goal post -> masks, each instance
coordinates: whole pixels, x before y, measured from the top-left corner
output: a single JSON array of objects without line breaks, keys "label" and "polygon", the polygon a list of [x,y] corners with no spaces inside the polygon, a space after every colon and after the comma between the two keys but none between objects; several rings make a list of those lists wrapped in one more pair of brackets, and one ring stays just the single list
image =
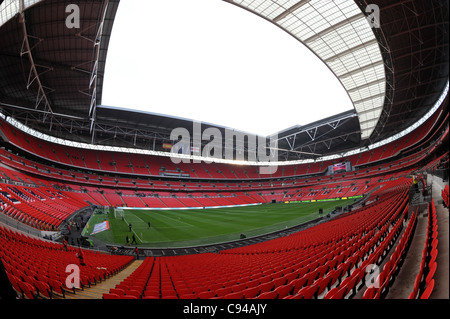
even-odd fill
[{"label": "goal post", "polygon": [[125,213],[123,209],[119,207],[115,208],[114,209],[114,218],[116,219],[120,219],[124,220],[125,216]]}]

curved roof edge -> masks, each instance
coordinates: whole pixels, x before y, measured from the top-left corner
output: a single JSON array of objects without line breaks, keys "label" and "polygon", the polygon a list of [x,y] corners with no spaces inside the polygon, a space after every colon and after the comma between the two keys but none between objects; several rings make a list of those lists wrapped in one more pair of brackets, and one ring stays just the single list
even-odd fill
[{"label": "curved roof edge", "polygon": [[341,83],[347,92],[358,115],[361,132],[361,139],[365,140],[370,137],[378,122],[385,102],[386,84],[385,65],[379,42],[373,30],[375,28],[379,28],[379,9],[375,6],[367,6],[364,13],[354,0],[343,0],[338,2],[318,0],[293,0],[280,2],[278,1],[264,0],[256,2],[249,0],[224,0],[227,2],[247,10],[265,19],[279,27],[294,37],[308,48],[325,63]]}]

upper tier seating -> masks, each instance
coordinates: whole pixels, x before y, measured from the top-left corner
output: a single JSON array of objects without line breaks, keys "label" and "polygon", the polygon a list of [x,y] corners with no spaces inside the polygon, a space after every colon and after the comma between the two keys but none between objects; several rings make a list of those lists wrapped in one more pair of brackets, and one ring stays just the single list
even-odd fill
[{"label": "upper tier seating", "polygon": [[[296,165],[280,166],[274,174],[266,175],[259,174],[259,167],[214,163],[208,164],[202,163],[186,163],[174,164],[169,157],[160,157],[148,155],[122,153],[106,151],[97,151],[60,145],[41,140],[25,133],[13,127],[2,119],[0,119],[0,130],[9,142],[25,151],[51,161],[79,168],[105,172],[146,176],[158,176],[162,174],[181,175],[192,178],[233,180],[271,178],[278,178],[319,174],[325,172],[328,166],[333,164],[333,161],[329,161]],[[353,166],[367,165],[396,155],[402,150],[413,146],[423,140],[436,122],[437,113],[423,124],[423,129],[414,131],[402,138],[390,144],[359,154],[351,156],[346,160],[350,160]]]}]

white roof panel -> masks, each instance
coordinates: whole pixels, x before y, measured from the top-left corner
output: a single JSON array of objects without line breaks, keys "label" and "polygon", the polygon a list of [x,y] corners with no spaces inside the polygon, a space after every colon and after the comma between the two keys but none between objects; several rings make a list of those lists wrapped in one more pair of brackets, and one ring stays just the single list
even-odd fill
[{"label": "white roof panel", "polygon": [[324,61],[338,78],[349,93],[360,121],[361,131],[361,136],[364,140],[370,136],[378,121],[384,103],[386,83],[384,65],[380,49],[374,33],[364,14],[353,0],[342,0],[338,1],[320,0],[228,0],[272,21],[291,34],[313,51],[318,57]]},{"label": "white roof panel", "polygon": [[[21,0],[4,0],[0,5],[0,27],[4,24],[16,15],[16,14],[21,12],[20,6]],[[23,0],[24,10],[33,5],[43,0]]]}]

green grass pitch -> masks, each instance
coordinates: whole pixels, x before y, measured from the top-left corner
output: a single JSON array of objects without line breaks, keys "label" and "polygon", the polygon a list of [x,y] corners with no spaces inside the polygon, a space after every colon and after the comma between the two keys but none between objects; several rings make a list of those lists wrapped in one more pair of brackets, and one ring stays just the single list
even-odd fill
[{"label": "green grass pitch", "polygon": [[[96,213],[90,219],[85,231],[87,237],[92,231],[95,224],[108,220],[111,229],[92,235],[92,236],[110,244],[125,245],[127,235],[131,242],[133,233],[136,239],[137,246],[143,247],[166,248],[195,246],[237,240],[242,233],[249,237],[268,233],[304,223],[319,217],[319,208],[323,209],[324,215],[330,212],[337,206],[343,207],[354,202],[353,199],[319,202],[287,203],[266,204],[250,206],[202,209],[176,210],[151,210],[147,209],[133,210],[124,210],[123,220],[121,215],[113,212],[100,214]],[[132,231],[129,230],[128,224],[132,224]],[[147,222],[151,223],[150,228]]]}]

